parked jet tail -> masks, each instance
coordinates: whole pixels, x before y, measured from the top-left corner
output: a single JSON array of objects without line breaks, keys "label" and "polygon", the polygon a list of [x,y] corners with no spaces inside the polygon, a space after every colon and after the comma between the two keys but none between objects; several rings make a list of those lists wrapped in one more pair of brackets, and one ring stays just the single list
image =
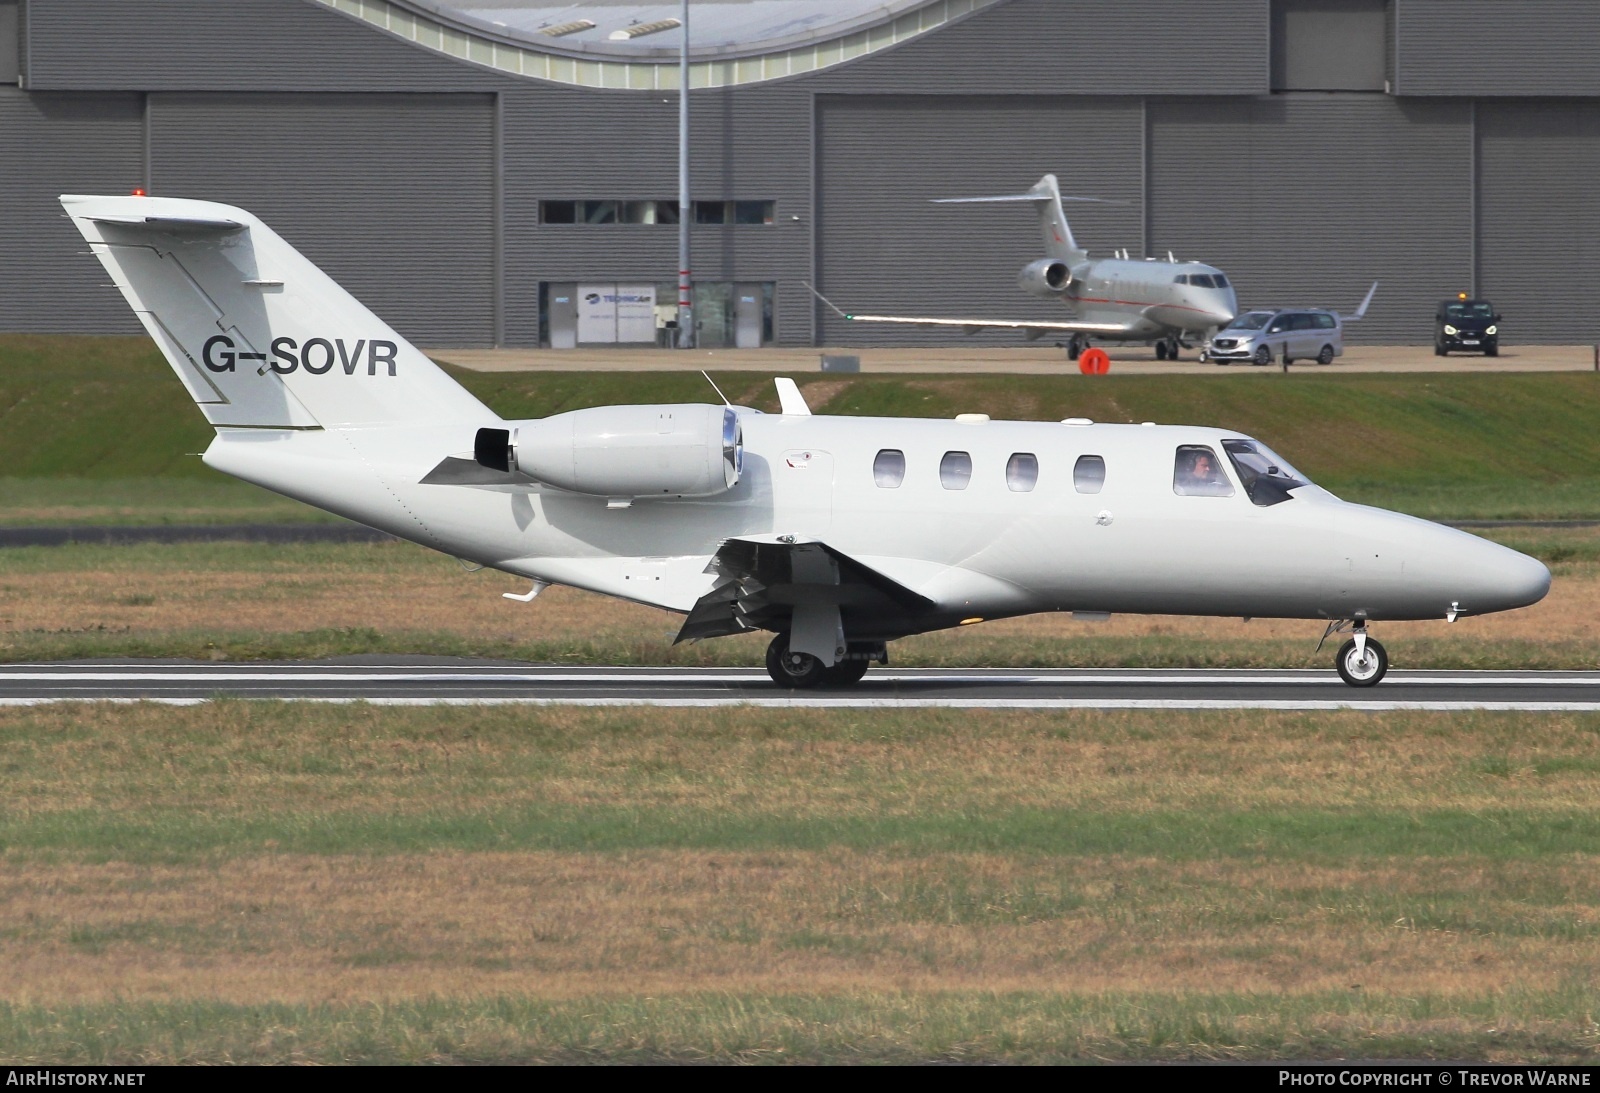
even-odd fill
[{"label": "parked jet tail", "polygon": [[1087,259],[1087,253],[1077,245],[1064,212],[1063,202],[1070,201],[1113,204],[1098,198],[1066,197],[1061,196],[1056,176],[1047,173],[1028,191],[1022,194],[981,197],[936,199],[935,203],[964,203],[1031,202],[1036,204],[1046,256],[1074,265]]},{"label": "parked jet tail", "polygon": [[242,209],[205,201],[168,198],[63,196],[61,204],[213,426],[308,429],[410,422],[486,424],[499,420],[491,411],[257,218]]}]

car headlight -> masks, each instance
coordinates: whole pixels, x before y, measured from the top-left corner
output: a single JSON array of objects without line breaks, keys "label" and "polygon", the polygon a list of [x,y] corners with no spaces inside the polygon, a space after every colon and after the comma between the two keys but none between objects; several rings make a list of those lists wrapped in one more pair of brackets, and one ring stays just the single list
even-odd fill
[{"label": "car headlight", "polygon": [[1485,335],[1495,335],[1497,332],[1497,326],[1493,325],[1487,327],[1485,331]]},{"label": "car headlight", "polygon": [[1459,333],[1457,329],[1450,325],[1445,325],[1443,329],[1445,334],[1453,337]]}]

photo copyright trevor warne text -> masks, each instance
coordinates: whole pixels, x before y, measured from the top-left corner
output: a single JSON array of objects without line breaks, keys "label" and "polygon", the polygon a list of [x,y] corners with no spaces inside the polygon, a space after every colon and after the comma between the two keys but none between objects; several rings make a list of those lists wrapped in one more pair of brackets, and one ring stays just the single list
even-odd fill
[{"label": "photo copyright trevor warne text", "polygon": [[1440,1088],[1543,1087],[1594,1087],[1592,1067],[1487,1066],[1483,1067],[1439,1066],[1413,1067],[1355,1067],[1311,1066],[1277,1069],[1279,1087],[1408,1088],[1436,1089]]}]

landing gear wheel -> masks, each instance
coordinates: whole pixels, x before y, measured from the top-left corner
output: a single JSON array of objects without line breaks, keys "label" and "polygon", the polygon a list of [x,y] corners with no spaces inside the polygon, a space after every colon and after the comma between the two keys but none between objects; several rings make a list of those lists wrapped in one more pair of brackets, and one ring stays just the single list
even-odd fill
[{"label": "landing gear wheel", "polygon": [[1157,360],[1163,361],[1168,359],[1169,353],[1167,343],[1163,340],[1155,343],[1155,353]]},{"label": "landing gear wheel", "polygon": [[1252,358],[1253,364],[1260,366],[1270,365],[1272,360],[1272,356],[1270,348],[1266,345],[1262,345],[1257,348]]},{"label": "landing gear wheel", "polygon": [[1333,362],[1335,355],[1334,348],[1330,345],[1324,345],[1320,350],[1315,358],[1317,363],[1324,366],[1329,365]]},{"label": "landing gear wheel", "polygon": [[1389,666],[1386,651],[1380,643],[1370,637],[1366,639],[1364,655],[1358,655],[1356,639],[1347,640],[1341,647],[1335,661],[1336,670],[1346,684],[1356,687],[1369,687],[1381,682]]},{"label": "landing gear wheel", "polygon": [[1074,334],[1069,337],[1066,347],[1067,356],[1069,361],[1074,362],[1078,361],[1085,346],[1085,339],[1079,334]]},{"label": "landing gear wheel", "polygon": [[830,668],[825,669],[822,681],[823,686],[850,686],[860,681],[867,672],[870,662],[864,659],[850,659],[841,661]]},{"label": "landing gear wheel", "polygon": [[791,653],[788,646],[788,635],[779,633],[770,643],[766,655],[766,667],[769,675],[778,686],[790,689],[806,689],[814,687],[825,681],[829,668],[813,655],[802,653]]}]

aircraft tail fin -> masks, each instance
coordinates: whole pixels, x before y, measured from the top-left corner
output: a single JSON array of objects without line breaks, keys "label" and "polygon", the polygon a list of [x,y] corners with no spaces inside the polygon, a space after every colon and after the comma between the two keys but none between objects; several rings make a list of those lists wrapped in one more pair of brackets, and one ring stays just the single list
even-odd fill
[{"label": "aircraft tail fin", "polygon": [[1067,201],[1106,203],[1096,198],[1062,197],[1056,177],[1052,174],[1046,174],[1028,191],[1021,194],[980,197],[939,199],[934,203],[974,203],[1033,202],[1038,213],[1046,257],[1074,265],[1087,259],[1087,254],[1076,242],[1065,214],[1063,203]]},{"label": "aircraft tail fin", "polygon": [[1363,319],[1374,297],[1379,285],[1379,281],[1374,281],[1363,300],[1354,313],[1340,316],[1343,322],[1357,321]]},{"label": "aircraft tail fin", "polygon": [[479,425],[498,418],[448,375],[257,218],[242,209],[206,201],[169,198],[64,195],[63,206],[208,420],[216,427],[307,428],[423,422],[434,424],[459,420]]}]

